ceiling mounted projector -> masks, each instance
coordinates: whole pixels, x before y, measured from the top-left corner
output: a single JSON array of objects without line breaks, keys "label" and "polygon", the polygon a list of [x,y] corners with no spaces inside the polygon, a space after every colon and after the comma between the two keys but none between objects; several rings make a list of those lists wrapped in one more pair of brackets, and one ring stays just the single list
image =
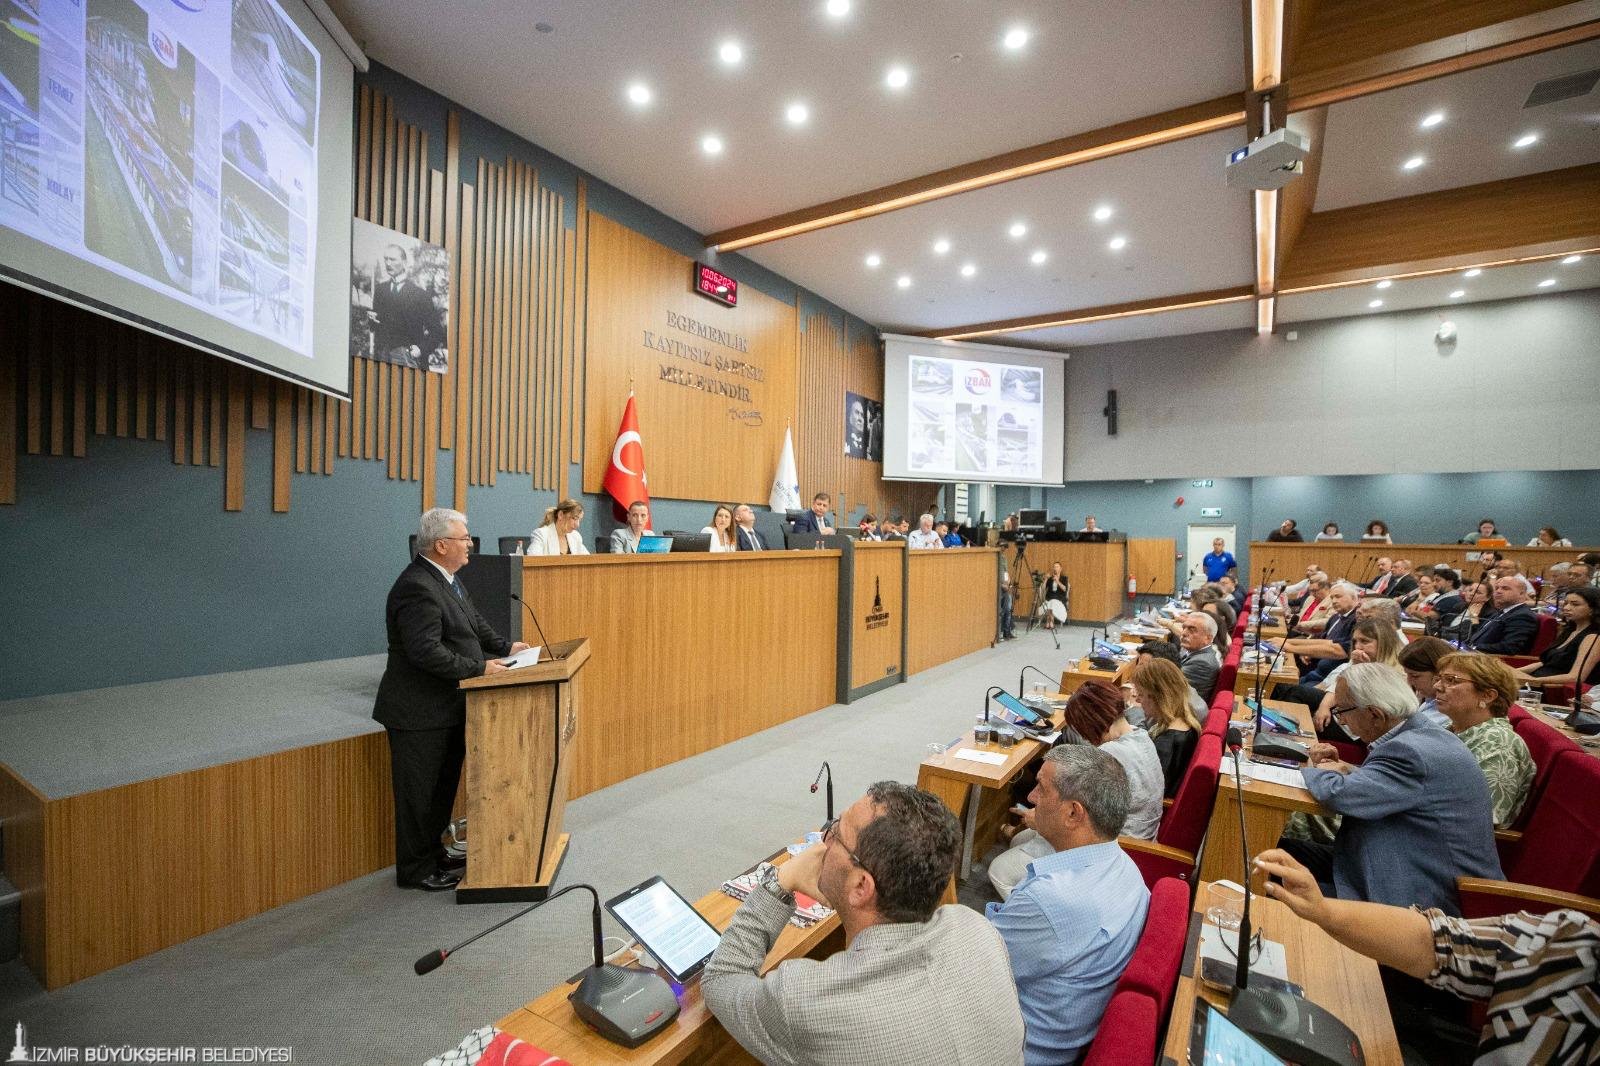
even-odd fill
[{"label": "ceiling mounted projector", "polygon": [[1280,189],[1303,173],[1303,162],[1309,150],[1309,139],[1285,127],[1273,131],[1243,147],[1231,151],[1226,158],[1226,182],[1229,187],[1262,190]]}]

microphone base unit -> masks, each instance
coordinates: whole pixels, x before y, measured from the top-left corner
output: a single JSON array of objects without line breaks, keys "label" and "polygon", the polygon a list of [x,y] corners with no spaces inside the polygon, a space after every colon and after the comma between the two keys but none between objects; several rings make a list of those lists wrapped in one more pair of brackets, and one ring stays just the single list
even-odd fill
[{"label": "microphone base unit", "polygon": [[661,975],[652,971],[627,969],[610,964],[585,969],[581,983],[568,997],[576,1016],[605,1039],[628,1048],[636,1048],[651,1039],[676,1019],[680,1006],[671,986]]},{"label": "microphone base unit", "polygon": [[1309,752],[1306,745],[1280,737],[1257,732],[1252,745],[1252,755],[1270,758],[1285,759],[1303,763],[1308,762]]},{"label": "microphone base unit", "polygon": [[1332,1013],[1308,1000],[1283,991],[1246,988],[1233,991],[1227,1017],[1231,1022],[1281,1058],[1307,1066],[1363,1066],[1365,1060],[1362,1045],[1355,1033]]}]

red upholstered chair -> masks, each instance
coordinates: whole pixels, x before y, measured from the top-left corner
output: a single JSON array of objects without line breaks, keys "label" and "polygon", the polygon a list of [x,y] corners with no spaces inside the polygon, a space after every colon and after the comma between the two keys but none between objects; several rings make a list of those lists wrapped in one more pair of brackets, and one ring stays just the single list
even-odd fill
[{"label": "red upholstered chair", "polygon": [[[1535,775],[1522,809],[1511,829],[1521,829],[1526,826],[1545,791],[1557,756],[1565,752],[1582,754],[1582,750],[1574,741],[1520,707],[1514,705],[1509,715],[1513,728],[1526,744],[1535,766]],[[1501,848],[1503,865],[1514,856],[1503,841]]]},{"label": "red upholstered chair", "polygon": [[[1600,898],[1600,805],[1594,801],[1600,794],[1600,762],[1574,744],[1571,749],[1555,752],[1541,795],[1528,801],[1535,806],[1508,860],[1502,861],[1506,882],[1462,879],[1462,913],[1471,918],[1520,909],[1550,909],[1538,894],[1543,890]],[[1525,890],[1526,902],[1517,902],[1519,890]]]},{"label": "red upholstered chair", "polygon": [[1216,700],[1212,704],[1203,723],[1203,736],[1214,736],[1220,740],[1225,737],[1231,717],[1231,707],[1234,694],[1230,691],[1218,695],[1227,697],[1227,705],[1220,705]]},{"label": "red upholstered chair", "polygon": [[1537,657],[1554,644],[1558,628],[1558,622],[1555,616],[1541,612],[1538,617],[1538,632],[1533,646],[1531,650],[1531,655]]},{"label": "red upholstered chair", "polygon": [[1095,1036],[1083,1060],[1083,1066],[1123,1066],[1152,1063],[1156,1060],[1159,1029],[1162,1022],[1155,1001],[1140,992],[1119,991],[1112,997],[1102,1017]]},{"label": "red upholstered chair", "polygon": [[1191,907],[1191,885],[1171,877],[1161,879],[1152,887],[1145,925],[1139,941],[1116,987],[1116,991],[1131,990],[1151,997],[1156,1002],[1158,1018],[1164,1020],[1168,1015],[1186,944]]},{"label": "red upholstered chair", "polygon": [[1202,735],[1172,804],[1166,811],[1154,842],[1125,836],[1118,838],[1119,845],[1128,853],[1143,874],[1147,886],[1152,886],[1163,877],[1175,877],[1192,884],[1199,849],[1215,801],[1222,749],[1221,739],[1211,735]]}]

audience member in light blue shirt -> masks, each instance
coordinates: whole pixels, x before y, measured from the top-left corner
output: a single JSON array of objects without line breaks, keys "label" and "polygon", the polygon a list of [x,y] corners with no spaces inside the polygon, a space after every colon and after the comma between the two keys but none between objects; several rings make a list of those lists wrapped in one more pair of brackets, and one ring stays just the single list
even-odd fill
[{"label": "audience member in light blue shirt", "polygon": [[1104,750],[1086,745],[1067,745],[1050,750],[1040,767],[1032,795],[1034,828],[1057,850],[1033,861],[1004,904],[990,903],[985,912],[1006,943],[1026,1029],[1025,1062],[1031,1066],[1074,1061],[1093,1040],[1103,1013],[1144,929],[1149,893],[1136,866],[1116,842],[1130,803],[1128,777],[1120,762]]}]

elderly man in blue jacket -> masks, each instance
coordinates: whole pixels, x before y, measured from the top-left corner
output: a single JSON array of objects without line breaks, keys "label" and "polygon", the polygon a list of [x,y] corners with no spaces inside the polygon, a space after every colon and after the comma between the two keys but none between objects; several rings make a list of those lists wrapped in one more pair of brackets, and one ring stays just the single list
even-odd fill
[{"label": "elderly man in blue jacket", "polygon": [[1306,787],[1320,803],[1343,818],[1332,846],[1285,839],[1278,844],[1306,864],[1340,898],[1404,906],[1437,907],[1454,916],[1460,915],[1456,881],[1460,877],[1503,878],[1495,845],[1491,798],[1487,781],[1474,756],[1454,734],[1415,713],[1419,704],[1400,669],[1380,662],[1350,665],[1336,680],[1334,714],[1349,732],[1371,745],[1366,759],[1359,767],[1342,762],[1331,744],[1315,744],[1303,772]]}]

